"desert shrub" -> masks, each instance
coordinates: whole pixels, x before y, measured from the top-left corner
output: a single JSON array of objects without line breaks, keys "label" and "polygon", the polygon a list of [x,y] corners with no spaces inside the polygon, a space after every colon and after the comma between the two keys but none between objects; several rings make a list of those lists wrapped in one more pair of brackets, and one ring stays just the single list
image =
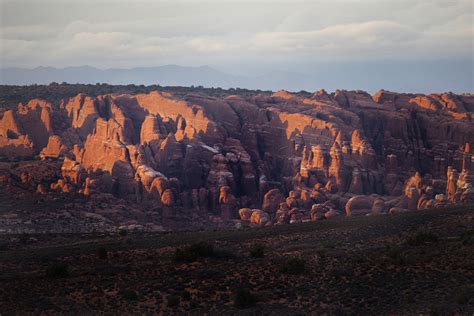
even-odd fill
[{"label": "desert shrub", "polygon": [[250,257],[253,258],[263,258],[265,255],[265,247],[261,244],[255,244],[251,247],[250,252]]},{"label": "desert shrub", "polygon": [[248,308],[254,305],[257,301],[256,297],[247,289],[243,288],[238,288],[233,294],[233,300],[234,306],[240,309]]},{"label": "desert shrub", "polygon": [[292,258],[287,259],[282,263],[281,263],[278,269],[279,273],[290,274],[295,275],[300,274],[306,271],[306,260],[302,258],[294,257]]},{"label": "desert shrub", "polygon": [[42,296],[38,296],[40,297],[35,298],[35,307],[39,309],[40,310],[55,310],[53,309],[58,307],[53,303],[51,298]]},{"label": "desert shrub", "polygon": [[415,297],[415,293],[413,292],[414,291],[409,289],[404,291],[401,294],[402,302],[404,302],[406,304],[412,304],[416,302]]},{"label": "desert shrub", "polygon": [[436,242],[438,240],[438,236],[428,231],[421,231],[411,236],[407,239],[407,244],[413,246],[417,246],[424,245],[424,244]]},{"label": "desert shrub", "polygon": [[210,257],[214,255],[214,247],[207,243],[203,242],[199,242],[183,248],[176,249],[174,258],[176,262],[193,262],[197,260],[202,257]]},{"label": "desert shrub", "polygon": [[170,307],[174,307],[178,306],[180,302],[180,298],[178,296],[174,295],[171,295],[167,297],[167,306]]},{"label": "desert shrub", "polygon": [[458,290],[455,295],[455,300],[458,304],[462,305],[466,305],[470,303],[470,301],[474,301],[474,289],[466,287],[465,287]]},{"label": "desert shrub", "polygon": [[192,262],[196,261],[201,258],[213,258],[225,260],[231,259],[235,257],[233,253],[227,250],[223,249],[215,249],[213,245],[205,242],[198,242],[191,245],[176,250],[174,258],[175,262]]},{"label": "desert shrub", "polygon": [[211,257],[221,260],[228,260],[233,259],[236,257],[234,253],[229,250],[223,249],[217,249],[214,251],[214,255]]},{"label": "desert shrub", "polygon": [[398,247],[390,247],[390,246],[386,248],[386,252],[385,253],[392,263],[396,265],[405,265],[407,262],[405,257],[402,252],[402,250]]},{"label": "desert shrub", "polygon": [[354,274],[353,268],[349,266],[340,266],[342,267],[337,267],[332,270],[332,274],[336,277],[340,278],[345,277],[352,277]]},{"label": "desert shrub", "polygon": [[99,247],[97,251],[97,255],[99,259],[107,259],[108,255],[108,250],[103,247]]},{"label": "desert shrub", "polygon": [[66,263],[53,263],[52,265],[48,267],[46,273],[49,278],[53,278],[55,279],[60,278],[64,278],[69,277],[70,274],[69,269],[69,265]]},{"label": "desert shrub", "polygon": [[138,300],[138,295],[136,291],[129,289],[122,291],[122,296],[125,300],[130,301],[134,301]]},{"label": "desert shrub", "polygon": [[323,248],[329,249],[333,249],[336,248],[336,243],[332,241],[323,241],[321,244]]},{"label": "desert shrub", "polygon": [[469,231],[465,231],[461,236],[461,241],[463,245],[467,246],[474,245],[474,230],[467,230]]},{"label": "desert shrub", "polygon": [[315,251],[317,252],[316,253],[320,259],[323,259],[327,257],[328,253],[329,252],[325,249],[319,249]]},{"label": "desert shrub", "polygon": [[185,290],[184,290],[181,295],[182,300],[187,301],[191,300],[191,293],[189,291]]}]

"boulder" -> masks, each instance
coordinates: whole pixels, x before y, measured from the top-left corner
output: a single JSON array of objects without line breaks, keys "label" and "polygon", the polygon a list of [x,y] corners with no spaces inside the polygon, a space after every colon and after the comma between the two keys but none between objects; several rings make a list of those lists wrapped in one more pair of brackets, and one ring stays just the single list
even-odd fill
[{"label": "boulder", "polygon": [[373,204],[372,207],[372,214],[382,214],[386,212],[386,210],[385,201],[381,199],[376,199]]},{"label": "boulder", "polygon": [[253,211],[249,208],[242,208],[238,210],[240,218],[240,219],[244,221],[250,221],[251,216]]},{"label": "boulder", "polygon": [[173,191],[169,189],[166,189],[163,193],[161,197],[161,202],[164,206],[171,207],[175,205],[175,199]]},{"label": "boulder", "polygon": [[340,215],[339,211],[338,211],[334,209],[330,209],[329,211],[324,214],[325,218],[328,219],[340,216]]},{"label": "boulder", "polygon": [[284,199],[284,197],[280,190],[276,189],[271,189],[273,190],[270,190],[264,195],[262,207],[263,211],[264,211],[270,214],[274,214],[277,210],[280,204]]},{"label": "boulder", "polygon": [[408,212],[410,210],[406,209],[397,207],[392,207],[391,209],[390,207],[389,214],[395,214]]},{"label": "boulder", "polygon": [[346,216],[363,215],[369,214],[372,213],[373,206],[374,202],[374,199],[368,196],[363,195],[359,195],[353,197],[349,199],[345,206],[345,208]]},{"label": "boulder", "polygon": [[419,197],[418,191],[415,185],[411,185],[405,189],[405,195],[407,199],[408,203],[408,204],[407,208],[412,211],[417,210]]},{"label": "boulder", "polygon": [[252,209],[252,213],[250,219],[250,223],[254,224],[258,226],[264,226],[270,219],[269,214],[261,210],[257,209]]},{"label": "boulder", "polygon": [[316,221],[321,219],[325,217],[325,215],[329,210],[329,208],[321,204],[314,204],[313,206],[312,204],[310,215],[311,213],[311,219],[312,221]]}]

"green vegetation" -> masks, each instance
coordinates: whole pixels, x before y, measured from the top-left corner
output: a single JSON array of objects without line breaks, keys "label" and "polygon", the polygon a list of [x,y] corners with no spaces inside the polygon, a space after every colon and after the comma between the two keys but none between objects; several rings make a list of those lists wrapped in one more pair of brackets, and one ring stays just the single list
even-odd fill
[{"label": "green vegetation", "polygon": [[461,237],[462,244],[466,246],[470,246],[474,245],[474,230],[468,230],[464,232]]},{"label": "green vegetation", "polygon": [[174,258],[176,262],[193,262],[199,259],[205,257],[214,257],[215,253],[213,245],[203,242],[199,242],[183,248],[176,249],[175,256]]},{"label": "green vegetation", "polygon": [[178,248],[175,253],[174,258],[174,262],[192,262],[196,261],[201,258],[212,258],[226,260],[231,259],[236,257],[232,252],[222,249],[215,249],[213,245],[205,242],[198,242],[182,248]]},{"label": "green vegetation", "polygon": [[108,258],[108,252],[106,248],[102,247],[101,247],[97,249],[97,254],[99,258],[99,259],[103,259],[104,260]]},{"label": "green vegetation", "polygon": [[396,246],[388,246],[386,250],[386,255],[393,264],[398,265],[404,265],[408,262],[406,258],[403,254],[403,252],[401,248]]},{"label": "green vegetation", "polygon": [[136,291],[129,289],[122,291],[122,296],[125,300],[130,301],[134,301],[138,300],[138,295]]},{"label": "green vegetation", "polygon": [[191,293],[185,290],[184,290],[181,295],[181,299],[184,301],[188,301],[191,300]]},{"label": "green vegetation", "polygon": [[66,263],[54,263],[49,267],[48,268],[46,274],[49,278],[59,279],[60,278],[66,278],[70,276],[69,267],[70,266]]},{"label": "green vegetation", "polygon": [[287,274],[296,275],[304,273],[306,270],[306,261],[304,258],[294,257],[292,258],[287,259],[279,266],[278,270],[280,273]]},{"label": "green vegetation", "polygon": [[265,247],[261,244],[254,244],[250,249],[250,257],[253,258],[263,258],[265,255]]},{"label": "green vegetation", "polygon": [[[465,208],[421,211],[390,216],[358,217],[255,229],[157,233],[129,232],[125,239],[113,233],[79,234],[29,234],[36,240],[23,246],[18,237],[0,236],[0,242],[9,245],[5,251],[0,251],[0,277],[7,291],[0,292],[4,314],[23,314],[73,311],[83,311],[85,301],[89,312],[129,314],[135,311],[142,314],[201,314],[208,311],[218,314],[300,314],[307,311],[323,314],[473,314],[473,288],[469,282],[474,267],[472,208]],[[108,260],[100,259],[101,248],[107,250]],[[59,263],[66,263],[65,274]]]},{"label": "green vegetation", "polygon": [[240,308],[238,309],[243,309],[251,307],[257,302],[257,300],[253,293],[248,290],[248,289],[244,288],[240,288],[236,290],[235,290],[233,294],[233,300],[235,307]]},{"label": "green vegetation", "polygon": [[407,238],[407,244],[411,246],[418,246],[430,243],[433,243],[438,241],[438,236],[433,233],[429,231],[421,231]]},{"label": "green vegetation", "polygon": [[58,103],[65,98],[73,97],[80,93],[93,97],[106,94],[131,94],[148,93],[152,91],[157,91],[170,92],[179,97],[183,97],[191,92],[213,97],[225,97],[231,95],[239,95],[245,97],[251,97],[263,92],[271,93],[270,91],[254,90],[235,88],[228,89],[216,88],[205,88],[201,86],[181,87],[175,86],[169,87],[165,87],[158,85],[136,85],[132,84],[128,85],[111,85],[102,83],[92,84],[82,84],[54,83],[47,85],[37,85],[37,84],[26,86],[0,85],[0,109],[6,110],[16,108],[19,102],[26,103],[31,99],[38,98],[43,99],[53,103]]},{"label": "green vegetation", "polygon": [[167,299],[167,306],[172,308],[178,306],[180,303],[180,298],[178,296],[174,295],[169,295]]}]

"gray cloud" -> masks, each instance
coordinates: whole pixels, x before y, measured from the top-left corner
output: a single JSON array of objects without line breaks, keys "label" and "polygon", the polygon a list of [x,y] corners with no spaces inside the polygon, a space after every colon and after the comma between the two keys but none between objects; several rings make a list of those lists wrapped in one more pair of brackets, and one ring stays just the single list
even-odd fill
[{"label": "gray cloud", "polygon": [[35,67],[39,65],[66,66],[87,64],[101,68],[147,66],[167,64],[197,65],[206,64],[226,67],[237,64],[279,64],[329,62],[351,62],[381,60],[473,60],[474,16],[472,0],[366,0],[274,1],[267,0],[251,1],[175,1],[43,0],[0,0],[1,17],[0,38],[1,66]]}]

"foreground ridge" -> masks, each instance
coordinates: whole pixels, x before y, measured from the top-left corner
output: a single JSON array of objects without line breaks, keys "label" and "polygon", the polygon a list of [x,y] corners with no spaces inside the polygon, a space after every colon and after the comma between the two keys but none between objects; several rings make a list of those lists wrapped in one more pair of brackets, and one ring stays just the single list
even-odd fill
[{"label": "foreground ridge", "polygon": [[72,234],[0,235],[0,275],[3,285],[0,291],[0,309],[6,313],[90,313],[102,312],[133,314],[179,314],[186,313],[199,314],[211,312],[228,315],[259,314],[267,315],[304,313],[321,314],[472,314],[474,310],[473,290],[474,238],[472,207],[461,207],[404,213],[391,216],[354,217],[315,222],[250,229],[195,232],[139,233],[119,234],[114,233]]}]

